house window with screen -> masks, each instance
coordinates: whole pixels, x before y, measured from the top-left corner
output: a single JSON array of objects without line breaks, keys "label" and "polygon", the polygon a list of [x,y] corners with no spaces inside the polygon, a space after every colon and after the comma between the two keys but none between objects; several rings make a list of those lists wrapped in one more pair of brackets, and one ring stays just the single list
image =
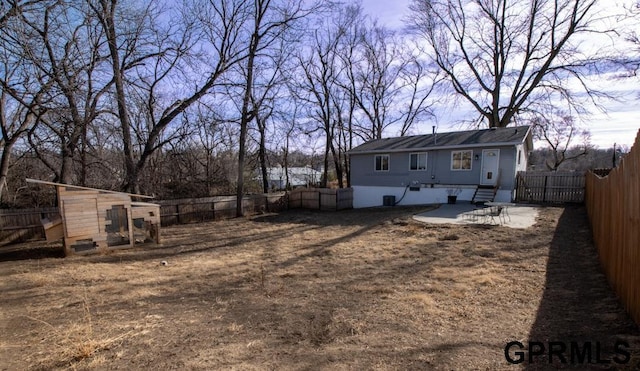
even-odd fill
[{"label": "house window with screen", "polygon": [[411,153],[410,156],[410,170],[414,171],[425,170],[426,170],[427,166],[427,153]]},{"label": "house window with screen", "polygon": [[388,171],[389,169],[389,155],[376,155],[375,158],[375,171]]},{"label": "house window with screen", "polygon": [[451,170],[471,170],[472,158],[472,150],[465,150],[463,151],[452,151],[452,155]]}]

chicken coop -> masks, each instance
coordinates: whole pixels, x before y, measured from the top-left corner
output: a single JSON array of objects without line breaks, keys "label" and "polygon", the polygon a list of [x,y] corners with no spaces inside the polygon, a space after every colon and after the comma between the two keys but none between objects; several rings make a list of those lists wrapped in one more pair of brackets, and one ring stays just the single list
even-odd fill
[{"label": "chicken coop", "polygon": [[149,199],[153,197],[148,196],[91,188],[31,179],[26,182],[41,184],[55,187],[57,196],[60,218],[48,219],[43,219],[42,224],[48,241],[63,239],[65,255],[103,253],[114,249],[134,247],[136,245],[150,243],[160,244],[160,205],[147,202],[132,201],[136,198]]}]

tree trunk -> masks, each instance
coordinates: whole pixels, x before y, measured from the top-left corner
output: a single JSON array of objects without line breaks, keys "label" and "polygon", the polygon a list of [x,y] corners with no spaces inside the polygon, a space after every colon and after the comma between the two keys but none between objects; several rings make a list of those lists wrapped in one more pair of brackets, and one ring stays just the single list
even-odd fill
[{"label": "tree trunk", "polygon": [[101,5],[103,13],[103,19],[105,31],[111,58],[113,77],[116,89],[116,99],[120,124],[123,137],[123,147],[125,167],[125,179],[124,190],[134,193],[138,192],[138,175],[136,169],[132,145],[131,132],[131,126],[126,105],[126,98],[122,73],[120,66],[120,60],[114,21],[114,16],[117,0],[101,0]]},{"label": "tree trunk", "polygon": [[323,165],[323,173],[320,185],[321,188],[326,188],[328,183],[328,170],[329,160],[330,144],[332,140],[327,130],[327,136],[325,146]]},{"label": "tree trunk", "polygon": [[259,151],[258,153],[261,170],[261,174],[263,187],[263,193],[268,193],[270,187],[267,170],[266,151],[266,140],[265,136],[266,126],[264,120],[256,115],[256,120],[259,130],[260,137],[259,142]]},{"label": "tree trunk", "polygon": [[285,145],[283,153],[283,165],[285,177],[285,187],[284,187],[287,191],[290,187],[290,183],[288,169],[289,144],[289,137],[287,133],[287,136],[285,140]]},{"label": "tree trunk", "polygon": [[243,216],[242,200],[244,193],[244,170],[246,153],[246,140],[249,122],[253,119],[253,112],[251,112],[249,108],[253,84],[253,74],[255,55],[255,51],[257,47],[258,40],[257,29],[252,36],[249,53],[247,60],[247,72],[245,89],[245,93],[243,98],[240,127],[237,182],[236,195],[236,216],[239,217]]},{"label": "tree trunk", "polygon": [[87,133],[87,125],[83,125],[82,130],[81,144],[80,151],[80,174],[79,185],[83,186],[87,186],[87,176],[88,172],[87,155],[87,140],[88,142]]},{"label": "tree trunk", "polygon": [[72,184],[73,180],[73,150],[70,143],[63,140],[61,148],[61,164],[59,177],[58,182],[66,184]]},{"label": "tree trunk", "polygon": [[0,202],[5,193],[6,189],[8,173],[11,154],[11,152],[13,145],[7,143],[3,148],[2,154],[0,157]]},{"label": "tree trunk", "polygon": [[338,182],[338,187],[340,188],[344,188],[343,179],[343,168],[341,162],[342,161],[341,157],[340,150],[336,151],[335,147],[332,143],[331,148],[332,156],[334,161],[334,165],[336,170],[336,174]]}]

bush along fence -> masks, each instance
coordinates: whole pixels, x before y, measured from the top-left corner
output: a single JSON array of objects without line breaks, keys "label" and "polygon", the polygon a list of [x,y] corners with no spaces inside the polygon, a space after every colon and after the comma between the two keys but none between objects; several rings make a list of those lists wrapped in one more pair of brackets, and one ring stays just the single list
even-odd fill
[{"label": "bush along fence", "polygon": [[592,229],[593,236],[605,274],[624,306],[636,323],[640,324],[640,129],[630,153],[624,157],[619,166],[615,168],[606,176],[602,177],[592,172],[588,173],[586,179],[586,205]]},{"label": "bush along fence", "polygon": [[[243,199],[243,211],[247,214],[270,212],[278,212],[288,209],[301,208],[319,210],[331,210],[335,211],[352,208],[353,194],[352,189],[310,189],[304,188],[294,190],[288,193],[283,192],[266,194],[246,195]],[[188,199],[166,200],[154,201],[160,205],[161,225],[165,226],[232,218],[236,216],[236,196],[221,196],[215,197]],[[44,239],[45,235],[41,223],[41,219],[46,218],[50,219],[60,214],[57,207],[45,208],[10,210],[0,210],[0,246],[13,243],[36,239]]]}]

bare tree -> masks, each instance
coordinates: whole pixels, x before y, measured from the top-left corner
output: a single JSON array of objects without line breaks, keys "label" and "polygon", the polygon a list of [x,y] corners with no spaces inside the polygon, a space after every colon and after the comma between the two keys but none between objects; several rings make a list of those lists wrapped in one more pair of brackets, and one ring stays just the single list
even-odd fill
[{"label": "bare tree", "polygon": [[426,39],[431,48],[429,52],[455,91],[464,100],[468,101],[490,127],[506,127],[518,116],[538,111],[539,106],[553,104],[552,100],[563,100],[579,112],[583,103],[569,85],[569,79],[576,81],[593,104],[601,93],[588,87],[587,80],[589,74],[598,73],[599,63],[612,56],[604,45],[599,48],[580,48],[580,43],[588,37],[606,36],[604,31],[597,31],[598,1],[593,0],[414,0],[410,8],[413,12],[411,16],[412,30]]},{"label": "bare tree", "polygon": [[[181,24],[162,28],[159,18],[162,13],[157,2],[149,2],[135,14],[131,14],[131,8],[120,7],[118,0],[94,0],[91,5],[103,28],[108,42],[118,113],[122,134],[125,156],[126,180],[123,188],[134,192],[139,189],[139,176],[151,155],[173,139],[174,135],[165,131],[173,128],[169,125],[189,107],[211,92],[228,70],[247,57],[247,49],[240,38],[249,14],[247,0],[194,0],[185,2]],[[141,152],[134,151],[134,130],[128,104],[136,95],[144,102],[145,126],[136,131],[141,134]],[[180,18],[179,13],[170,15]]]},{"label": "bare tree", "polygon": [[628,48],[625,48],[626,53],[626,57],[624,60],[624,64],[631,72],[632,76],[637,77],[638,73],[640,70],[640,34],[636,26],[640,17],[640,1],[636,0],[625,9],[625,14],[621,17],[619,21],[625,21],[630,22],[631,27],[626,27],[623,35],[625,39],[626,43],[630,44]]},{"label": "bare tree", "polygon": [[[55,180],[71,184],[75,174],[73,167],[74,158],[81,147],[84,156],[87,127],[101,112],[100,100],[110,86],[110,80],[101,80],[98,71],[104,58],[101,54],[101,35],[95,28],[94,20],[89,16],[85,4],[65,1],[44,1],[42,2],[22,2],[18,9],[20,27],[13,38],[12,60],[19,59],[23,62],[23,72],[28,65],[29,73],[34,75],[28,85],[24,85],[20,88],[6,86],[4,90],[8,92],[33,114],[41,125],[31,125],[29,132],[29,139],[36,154],[42,151],[41,144],[46,142],[58,148],[59,156],[53,157],[44,154],[39,158],[55,175]],[[28,102],[17,97],[26,93],[38,98],[38,109],[33,105],[34,101]],[[84,184],[86,177],[85,157],[81,156],[80,182]],[[47,110],[42,104],[42,99],[47,101]],[[42,95],[45,88],[46,96]]]},{"label": "bare tree", "polygon": [[303,118],[301,117],[304,108],[300,101],[295,99],[295,93],[291,90],[297,88],[291,81],[287,81],[286,87],[288,92],[282,95],[282,101],[277,105],[274,113],[276,125],[275,131],[276,133],[275,137],[276,141],[278,157],[278,163],[283,167],[284,181],[284,188],[289,189],[291,185],[289,173],[290,155],[292,148],[292,141],[299,146],[304,146],[302,139],[304,136],[304,129],[302,124]]},{"label": "bare tree", "polygon": [[[246,144],[249,123],[255,119],[264,100],[254,95],[256,64],[262,55],[284,37],[286,32],[290,29],[291,24],[310,14],[314,10],[304,7],[300,1],[284,0],[252,0],[252,10],[250,24],[251,24],[249,38],[243,85],[244,89],[241,108],[237,187],[236,194],[237,199],[236,210],[236,216],[243,216],[242,201],[244,193],[244,187]],[[266,177],[264,164],[262,165],[263,177]],[[277,71],[273,76],[277,76]]]},{"label": "bare tree", "polygon": [[225,175],[222,171],[222,167],[217,165],[215,157],[217,153],[228,150],[230,146],[225,146],[222,136],[225,124],[219,113],[213,108],[201,103],[197,105],[197,113],[195,117],[196,136],[193,140],[193,146],[198,149],[203,154],[196,159],[203,170],[204,181],[207,192],[207,196],[211,195],[211,191],[215,185],[219,185],[226,182]]},{"label": "bare tree", "polygon": [[34,36],[28,29],[23,21],[25,14],[39,11],[44,4],[28,1],[8,1],[0,12],[0,59],[2,63],[0,69],[0,148],[2,152],[0,158],[0,201],[4,195],[7,188],[7,179],[13,150],[16,143],[26,135],[37,123],[40,117],[47,109],[44,101],[51,86],[50,80],[36,68],[29,57],[32,53],[29,47],[29,39]]},{"label": "bare tree", "polygon": [[357,45],[357,56],[355,60],[346,61],[351,84],[350,88],[358,108],[362,112],[365,119],[358,131],[364,140],[379,139],[387,129],[398,126],[400,135],[406,135],[417,120],[433,115],[430,109],[430,96],[438,85],[438,70],[427,68],[425,62],[418,59],[408,45],[396,37],[395,33],[373,22],[371,25],[365,24],[359,28],[360,36]]},{"label": "bare tree", "polygon": [[558,170],[563,163],[571,161],[587,155],[592,149],[590,142],[590,134],[588,130],[580,128],[571,116],[563,115],[556,115],[555,119],[547,116],[538,116],[532,121],[534,137],[548,145],[551,151],[551,159],[546,160],[545,164],[548,170],[554,171]]},{"label": "bare tree", "polygon": [[[328,181],[330,154],[333,159],[339,187],[343,187],[343,158],[344,146],[339,144],[344,142],[342,131],[346,129],[352,121],[344,118],[353,118],[352,114],[355,109],[355,102],[344,87],[348,85],[344,75],[344,65],[341,59],[340,47],[348,35],[348,30],[359,21],[363,19],[361,6],[347,6],[334,9],[333,13],[327,18],[318,20],[318,25],[307,42],[308,47],[298,53],[297,59],[302,76],[294,90],[297,99],[304,103],[307,107],[309,117],[318,125],[308,132],[321,131],[324,136],[323,175],[319,186],[326,187]],[[347,45],[346,50],[350,51]]]},{"label": "bare tree", "polygon": [[298,56],[299,69],[304,78],[298,82],[297,99],[307,105],[309,117],[318,124],[316,131],[323,133],[325,142],[323,187],[328,179],[329,162],[332,158],[339,187],[350,185],[349,172],[349,163],[346,153],[354,146],[354,141],[379,138],[391,129],[398,129],[401,135],[407,134],[415,122],[430,115],[430,96],[437,85],[438,73],[434,68],[430,69],[412,53],[412,48],[405,44],[391,31],[369,20],[358,4],[337,6],[332,16],[320,20],[314,33]]}]

